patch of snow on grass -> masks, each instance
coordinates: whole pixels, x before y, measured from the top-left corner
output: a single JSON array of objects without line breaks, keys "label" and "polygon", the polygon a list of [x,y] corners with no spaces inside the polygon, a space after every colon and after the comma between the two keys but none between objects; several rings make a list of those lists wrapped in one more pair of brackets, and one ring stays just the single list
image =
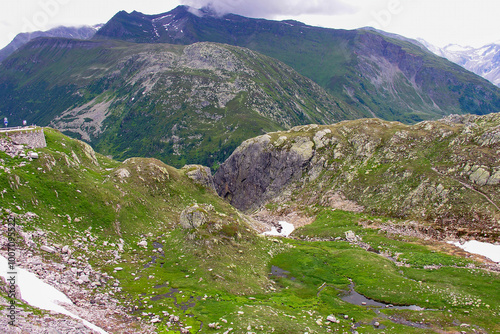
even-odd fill
[{"label": "patch of snow on grass", "polygon": [[277,222],[282,226],[281,232],[278,232],[278,230],[276,227],[272,227],[271,231],[267,231],[263,233],[263,235],[278,236],[287,237],[293,232],[295,228],[294,225],[285,221],[281,221]]},{"label": "patch of snow on grass", "polygon": [[[107,332],[100,328],[81,318],[65,309],[61,304],[74,304],[66,295],[50,285],[44,282],[34,274],[26,270],[16,267],[14,271],[16,273],[15,278],[22,299],[29,304],[34,307],[66,315],[81,321],[83,322],[85,326],[98,332],[98,333],[107,334]],[[8,263],[7,259],[0,255],[0,275],[7,279],[13,275],[9,274]]]},{"label": "patch of snow on grass", "polygon": [[481,242],[474,240],[470,241],[467,241],[464,243],[450,241],[449,243],[454,245],[470,253],[478,254],[486,257],[490,259],[495,262],[500,263],[500,245],[497,245],[489,243]]}]

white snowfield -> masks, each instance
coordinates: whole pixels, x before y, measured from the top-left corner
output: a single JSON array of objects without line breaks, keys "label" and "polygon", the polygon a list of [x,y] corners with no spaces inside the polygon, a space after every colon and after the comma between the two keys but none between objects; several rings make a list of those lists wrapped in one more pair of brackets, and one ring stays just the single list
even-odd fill
[{"label": "white snowfield", "polygon": [[267,231],[261,234],[264,234],[262,235],[278,236],[287,237],[293,232],[295,228],[292,224],[285,221],[280,221],[278,222],[282,227],[281,233],[277,231],[276,227],[272,227],[271,231]]},{"label": "white snowfield", "polygon": [[473,241],[468,241],[464,243],[449,241],[448,243],[452,244],[468,252],[484,256],[490,259],[495,262],[500,263],[500,245],[499,245],[471,240]]},{"label": "white snowfield", "polygon": [[[15,278],[21,297],[25,302],[34,307],[66,315],[78,320],[82,321],[85,326],[99,333],[107,334],[107,332],[91,323],[70,312],[64,308],[63,304],[74,304],[66,295],[55,288],[44,282],[34,274],[17,266],[14,272],[16,272]],[[0,275],[7,279],[12,275],[8,274],[8,262],[6,258],[0,255]]]}]

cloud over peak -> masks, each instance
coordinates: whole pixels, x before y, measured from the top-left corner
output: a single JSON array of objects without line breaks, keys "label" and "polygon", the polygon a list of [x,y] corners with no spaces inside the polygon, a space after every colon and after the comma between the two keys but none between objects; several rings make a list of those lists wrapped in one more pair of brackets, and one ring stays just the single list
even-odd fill
[{"label": "cloud over peak", "polygon": [[351,13],[355,11],[354,7],[345,3],[341,0],[312,0],[308,1],[300,0],[254,0],[250,1],[244,0],[182,0],[183,4],[197,8],[207,7],[221,15],[231,13],[252,17],[272,18],[276,16],[281,16],[285,15],[296,16],[303,14],[312,14],[331,15]]}]

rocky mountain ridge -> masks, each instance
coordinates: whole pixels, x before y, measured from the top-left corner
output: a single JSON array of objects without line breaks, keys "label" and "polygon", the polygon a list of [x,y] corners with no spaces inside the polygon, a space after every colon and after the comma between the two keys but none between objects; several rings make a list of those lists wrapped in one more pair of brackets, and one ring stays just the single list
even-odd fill
[{"label": "rocky mountain ridge", "polygon": [[250,212],[263,207],[271,207],[286,211],[318,205],[346,210],[372,212],[370,213],[421,221],[443,232],[441,239],[451,235],[490,240],[498,240],[500,229],[499,203],[500,166],[498,160],[500,137],[500,117],[498,113],[485,116],[450,116],[439,121],[419,123],[411,126],[374,119],[341,122],[330,126],[307,125],[293,128],[286,132],[270,133],[244,142],[221,166],[214,177],[218,193],[239,209]]},{"label": "rocky mountain ridge", "polygon": [[446,46],[442,48],[434,46],[423,40],[419,41],[428,49],[434,53],[449,60],[486,79],[498,86],[500,86],[500,43],[493,43],[477,48],[452,44]]},{"label": "rocky mountain ridge", "polygon": [[482,114],[499,111],[500,90],[488,82],[441,58],[405,39],[389,36],[385,33],[366,29],[348,31],[315,27],[294,21],[273,21],[261,19],[253,19],[231,14],[220,17],[205,11],[185,6],[180,6],[169,12],[155,15],[147,15],[137,12],[127,13],[123,11],[118,13],[99,30],[95,39],[116,39],[141,43],[166,43],[187,45],[202,41],[219,42],[249,48],[284,62],[303,75],[313,80],[327,90],[338,101],[365,116],[412,123],[428,119],[436,119],[452,113],[469,113]]},{"label": "rocky mountain ridge", "polygon": [[90,39],[94,36],[97,31],[102,27],[102,24],[97,25],[78,27],[67,27],[63,26],[54,28],[47,31],[38,31],[27,33],[21,33],[16,36],[7,46],[0,50],[0,63],[10,55],[18,49],[33,39],[41,37],[57,37],[79,39],[83,40]]},{"label": "rocky mountain ridge", "polygon": [[[347,112],[348,108],[337,102],[319,86],[282,63],[247,49],[214,43],[198,43],[186,46],[176,46],[164,44],[132,44],[119,41],[82,41],[66,39],[42,39],[30,42],[2,65],[0,80],[3,109],[12,121],[26,119],[39,124],[48,124],[92,144],[102,153],[122,159],[135,156],[153,156],[181,168],[185,163],[200,163],[210,166],[223,161],[241,141],[267,131],[286,129],[299,124],[316,123],[328,123],[361,116]],[[38,96],[37,100],[28,97]]]}]

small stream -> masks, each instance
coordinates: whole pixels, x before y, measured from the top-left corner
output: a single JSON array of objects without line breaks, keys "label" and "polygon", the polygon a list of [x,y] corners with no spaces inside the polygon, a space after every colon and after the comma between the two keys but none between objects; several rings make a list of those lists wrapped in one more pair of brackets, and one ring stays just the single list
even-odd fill
[{"label": "small stream", "polygon": [[[349,291],[344,294],[341,298],[342,300],[355,305],[365,306],[368,308],[373,309],[376,314],[382,318],[390,320],[392,322],[416,328],[424,329],[429,327],[426,325],[421,323],[413,322],[397,316],[388,316],[382,313],[379,309],[386,308],[401,310],[406,310],[421,311],[425,310],[425,309],[416,305],[403,306],[399,306],[376,301],[372,299],[366,297],[359,293],[354,290],[354,284],[351,280],[351,284],[349,286]],[[375,327],[373,328],[382,329],[386,327],[380,324],[377,326],[375,325],[376,321],[374,320],[369,324]],[[362,326],[358,322],[355,326],[356,328]]]},{"label": "small stream", "polygon": [[[165,255],[163,250],[163,246],[162,244],[157,242],[153,242],[153,247],[156,249],[161,249],[162,251],[158,253],[160,255],[158,256],[164,257]],[[154,255],[151,257],[151,261],[145,264],[144,267],[144,268],[148,268],[154,265],[155,264],[158,257],[157,255]],[[163,267],[163,263],[159,266]]]}]

